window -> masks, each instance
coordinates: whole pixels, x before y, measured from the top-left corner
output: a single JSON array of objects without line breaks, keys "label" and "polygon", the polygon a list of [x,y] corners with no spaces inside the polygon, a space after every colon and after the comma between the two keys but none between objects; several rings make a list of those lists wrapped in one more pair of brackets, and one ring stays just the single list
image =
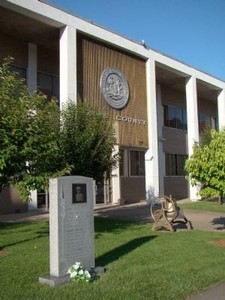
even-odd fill
[{"label": "window", "polygon": [[124,176],[128,177],[133,176],[145,176],[145,151],[140,151],[125,149],[120,149],[120,176]]},{"label": "window", "polygon": [[52,97],[57,97],[55,98],[59,99],[59,78],[56,76],[43,73],[38,72],[38,79],[37,77],[38,82],[38,86],[43,93],[48,96],[49,100]]},{"label": "window", "polygon": [[12,65],[10,67],[10,71],[14,72],[20,77],[18,78],[22,78],[26,80],[26,68],[21,67]]},{"label": "window", "polygon": [[144,176],[145,174],[145,163],[144,152],[142,151],[136,151],[130,150],[130,175],[133,176]]},{"label": "window", "polygon": [[179,107],[171,105],[165,105],[164,108],[164,126],[180,129],[186,130],[187,128],[187,118],[186,109]]},{"label": "window", "polygon": [[119,162],[120,176],[124,176],[124,150],[122,149],[121,148],[119,152],[120,158]]},{"label": "window", "polygon": [[[214,120],[211,116],[201,113],[199,115],[199,132],[203,132],[206,129],[216,127],[215,117]],[[213,124],[214,122],[214,126]]]},{"label": "window", "polygon": [[177,154],[165,154],[166,170],[166,176],[185,176],[185,173],[184,168],[185,162],[188,157],[187,155]]}]

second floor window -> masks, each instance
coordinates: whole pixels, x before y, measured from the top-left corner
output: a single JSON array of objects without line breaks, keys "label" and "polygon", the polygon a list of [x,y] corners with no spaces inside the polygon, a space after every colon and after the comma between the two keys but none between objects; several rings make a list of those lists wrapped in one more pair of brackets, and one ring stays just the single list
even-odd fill
[{"label": "second floor window", "polygon": [[179,107],[171,105],[165,105],[164,108],[164,126],[169,127],[185,130],[187,129],[187,118],[186,109]]},{"label": "second floor window", "polygon": [[217,125],[216,118],[210,116],[202,113],[199,113],[199,132],[203,132],[206,129],[217,129]]}]

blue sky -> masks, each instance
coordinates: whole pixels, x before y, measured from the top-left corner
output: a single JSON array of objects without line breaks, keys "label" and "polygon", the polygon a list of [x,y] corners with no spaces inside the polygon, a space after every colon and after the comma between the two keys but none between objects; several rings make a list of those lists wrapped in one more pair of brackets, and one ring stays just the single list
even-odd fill
[{"label": "blue sky", "polygon": [[139,41],[144,40],[147,45],[151,48],[181,61],[189,65],[225,81],[225,0],[112,0],[49,0],[48,2],[74,14],[97,24],[135,41]]}]

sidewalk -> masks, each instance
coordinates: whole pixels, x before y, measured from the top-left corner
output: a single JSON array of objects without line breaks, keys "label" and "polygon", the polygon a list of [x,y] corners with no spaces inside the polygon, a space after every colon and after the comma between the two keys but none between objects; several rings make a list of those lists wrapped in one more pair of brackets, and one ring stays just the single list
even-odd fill
[{"label": "sidewalk", "polygon": [[[152,222],[150,215],[149,205],[144,202],[120,206],[114,205],[107,206],[97,205],[94,209],[94,215],[103,217],[134,222]],[[193,228],[199,230],[203,230],[223,232],[225,233],[225,213],[211,212],[200,211],[194,210],[184,209],[184,212],[188,220],[192,221]],[[43,210],[39,211],[32,211],[24,213],[9,214],[5,215],[0,215],[0,222],[14,223],[19,222],[26,222],[42,220],[48,220],[49,216],[48,211]],[[183,227],[178,227],[177,230],[186,229]]]},{"label": "sidewalk", "polygon": [[47,220],[49,219],[49,215],[48,211],[41,210],[39,211],[31,211],[22,213],[8,214],[4,214],[0,215],[0,222],[13,223],[24,222],[28,222],[42,220]]},{"label": "sidewalk", "polygon": [[224,300],[225,298],[225,282],[222,282],[207,288],[199,293],[199,294],[191,296],[188,297],[187,300]]},{"label": "sidewalk", "polygon": [[[140,222],[151,222],[153,221],[150,215],[150,211],[149,206],[145,203],[137,203],[133,204],[121,206],[109,207],[95,208],[95,215],[98,216],[109,218],[129,221]],[[194,229],[201,230],[213,231],[224,232],[225,234],[225,213],[211,212],[199,211],[195,210],[183,209],[184,212],[187,219],[191,221]],[[189,229],[182,226],[177,226],[177,231],[185,229]]]}]

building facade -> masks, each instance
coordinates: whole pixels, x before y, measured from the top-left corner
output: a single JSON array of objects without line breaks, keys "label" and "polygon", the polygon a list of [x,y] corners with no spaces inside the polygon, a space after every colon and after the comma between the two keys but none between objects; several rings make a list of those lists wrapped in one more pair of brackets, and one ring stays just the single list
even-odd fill
[{"label": "building facade", "polygon": [[[50,97],[55,96],[59,98],[61,106],[69,100],[76,101],[82,99],[99,108],[114,124],[116,130],[117,144],[114,151],[120,151],[121,157],[120,166],[114,171],[109,181],[96,183],[98,188],[96,198],[98,203],[131,203],[143,200],[150,201],[154,196],[171,194],[178,199],[185,198],[197,199],[197,187],[191,187],[184,174],[184,162],[192,152],[193,143],[199,140],[199,133],[206,126],[219,129],[225,125],[225,82],[160,53],[148,48],[141,43],[137,43],[55,7],[45,1],[31,0],[2,0],[0,4],[0,60],[11,55],[14,59],[13,69],[20,73],[26,80],[28,88],[32,92],[38,87]],[[11,188],[6,188],[1,194],[0,213],[4,213],[34,209],[49,205],[45,191],[33,191],[31,195],[32,201],[28,204],[22,204],[19,200],[16,191]]]}]

